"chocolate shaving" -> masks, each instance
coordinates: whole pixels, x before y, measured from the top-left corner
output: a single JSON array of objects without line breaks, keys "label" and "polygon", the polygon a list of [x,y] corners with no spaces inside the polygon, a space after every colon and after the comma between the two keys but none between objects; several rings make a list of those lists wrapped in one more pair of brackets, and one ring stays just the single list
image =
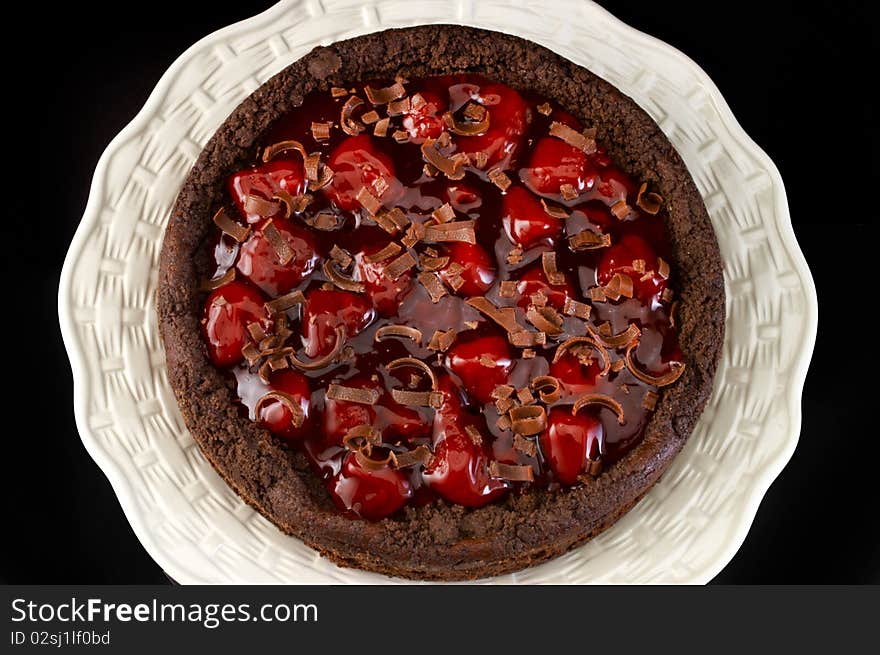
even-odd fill
[{"label": "chocolate shaving", "polygon": [[665,302],[669,302],[673,299],[674,295],[672,289],[666,287],[661,294],[661,299]]},{"label": "chocolate shaving", "polygon": [[443,205],[432,212],[432,216],[438,223],[442,224],[454,221],[455,217],[455,213],[454,210],[449,203],[444,203]]},{"label": "chocolate shaving", "polygon": [[481,121],[488,114],[488,110],[481,104],[473,102],[469,102],[464,106],[463,115],[467,118],[476,121]]},{"label": "chocolate shaving", "polygon": [[372,194],[370,192],[367,187],[363,187],[357,192],[356,199],[371,216],[375,216],[382,206],[381,201]]},{"label": "chocolate shaving", "polygon": [[408,227],[404,237],[401,241],[403,245],[409,248],[414,246],[423,239],[426,231],[425,226],[421,223],[416,223],[414,222]]},{"label": "chocolate shaving", "polygon": [[523,350],[521,354],[523,359],[531,359],[535,358],[536,354],[536,352],[532,349],[528,348]]},{"label": "chocolate shaving", "polygon": [[417,265],[417,261],[408,250],[386,265],[383,270],[384,274],[394,281],[398,279],[405,273]]},{"label": "chocolate shaving", "polygon": [[[486,133],[490,125],[490,112],[480,105],[476,105],[482,108],[483,117],[468,116],[468,109],[465,110],[465,116],[475,119],[471,121],[457,121],[451,112],[447,112],[443,114],[443,120],[450,131],[454,134],[462,136],[478,136]],[[470,113],[475,113],[475,110]]]},{"label": "chocolate shaving", "polygon": [[463,178],[465,174],[464,165],[468,159],[467,155],[462,156],[456,155],[452,157],[448,157],[439,151],[437,147],[438,140],[427,138],[421,146],[421,151],[425,161],[431,164],[450,179],[454,180],[458,180]]},{"label": "chocolate shaving", "polygon": [[289,218],[294,213],[302,213],[306,209],[313,199],[312,195],[307,193],[294,196],[283,190],[278,190],[273,198],[278,200],[284,204],[286,209],[285,218]]},{"label": "chocolate shaving", "polygon": [[471,244],[476,244],[476,239],[474,227],[476,221],[470,220],[466,220],[425,226],[425,232],[422,240],[428,243],[453,242],[463,242]]},{"label": "chocolate shaving", "polygon": [[429,466],[434,457],[428,447],[423,444],[412,450],[393,454],[393,462],[394,468],[399,469],[418,465]]},{"label": "chocolate shaving", "polygon": [[369,388],[365,388],[349,387],[333,383],[328,386],[326,393],[326,398],[334,400],[370,405],[375,405],[381,395],[379,389]]},{"label": "chocolate shaving", "polygon": [[611,206],[610,209],[611,213],[619,220],[623,220],[627,218],[632,210],[625,200],[620,200]]},{"label": "chocolate shaving", "polygon": [[329,141],[333,122],[312,122],[310,127],[313,139],[318,142]]},{"label": "chocolate shaving", "polygon": [[532,388],[538,392],[540,401],[547,404],[551,404],[559,400],[562,394],[562,386],[560,380],[554,376],[544,375],[532,379],[531,384]]},{"label": "chocolate shaving", "polygon": [[315,183],[319,180],[318,176],[320,164],[320,153],[316,152],[308,155],[304,162],[304,170],[307,180],[311,183]]},{"label": "chocolate shaving", "polygon": [[648,390],[645,395],[642,402],[642,407],[647,410],[652,411],[655,409],[659,396],[655,392]]},{"label": "chocolate shaving", "polygon": [[270,401],[276,401],[280,403],[287,409],[291,416],[291,422],[294,428],[298,428],[302,426],[305,417],[301,405],[296,398],[286,392],[273,390],[260,397],[255,406],[255,414],[259,417],[262,408],[264,404]]},{"label": "chocolate shaving", "polygon": [[646,192],[647,188],[647,183],[642,183],[637,194],[636,205],[650,215],[656,215],[662,207],[663,199],[660,195],[654,192]]},{"label": "chocolate shaving", "polygon": [[589,405],[600,405],[612,410],[617,414],[619,424],[623,425],[625,421],[623,408],[618,401],[605,394],[599,393],[587,393],[578,397],[575,401],[572,407],[572,415],[576,414],[582,408]]},{"label": "chocolate shaving", "polygon": [[336,328],[336,340],[333,349],[326,355],[310,362],[305,362],[299,359],[294,355],[290,355],[289,359],[292,365],[297,368],[303,370],[316,370],[324,367],[333,362],[342,350],[346,335],[346,328],[341,325]]},{"label": "chocolate shaving", "polygon": [[497,385],[493,390],[490,395],[491,398],[496,400],[509,398],[516,391],[515,387],[505,384]]},{"label": "chocolate shaving", "polygon": [[627,329],[617,334],[605,335],[598,333],[588,326],[588,331],[591,337],[607,348],[619,348],[627,346],[640,337],[641,331],[635,323],[630,323]]},{"label": "chocolate shaving", "polygon": [[262,357],[260,352],[256,345],[252,342],[248,341],[242,349],[242,354],[247,361],[249,366],[255,365]]},{"label": "chocolate shaving", "polygon": [[503,463],[493,460],[489,464],[488,470],[491,477],[498,478],[512,482],[532,482],[534,478],[532,467],[525,465],[515,465]]},{"label": "chocolate shaving", "polygon": [[576,199],[579,195],[575,187],[570,184],[566,183],[560,185],[560,194],[562,195],[563,199],[568,201]]},{"label": "chocolate shaving", "polygon": [[657,270],[658,275],[663,279],[666,280],[670,277],[670,266],[662,257],[658,257]]},{"label": "chocolate shaving", "polygon": [[289,263],[294,257],[294,253],[290,246],[274,224],[271,219],[263,226],[262,233],[266,238],[273,250],[280,264],[285,265]]},{"label": "chocolate shaving", "polygon": [[251,337],[254,341],[259,342],[266,338],[267,334],[262,326],[259,322],[252,322],[247,325],[247,330]]},{"label": "chocolate shaving", "polygon": [[670,362],[670,369],[667,373],[660,375],[653,375],[640,370],[636,365],[632,353],[634,349],[639,345],[637,340],[628,346],[625,352],[625,359],[627,367],[634,377],[647,384],[659,387],[667,386],[673,384],[683,373],[686,367],[685,362]]},{"label": "chocolate shaving", "polygon": [[330,93],[332,98],[338,98],[343,97],[349,94],[349,92],[347,89],[339,87],[331,87]]},{"label": "chocolate shaving", "polygon": [[336,244],[334,244],[329,253],[331,259],[344,269],[349,267],[353,261],[353,259],[350,253]]},{"label": "chocolate shaving", "polygon": [[591,300],[594,302],[604,302],[607,300],[605,291],[604,287],[594,287],[589,290]]},{"label": "chocolate shaving", "polygon": [[361,282],[353,280],[352,278],[345,275],[337,269],[338,262],[327,258],[322,265],[322,270],[325,276],[337,287],[344,290],[356,293],[363,293],[365,289],[365,285]]},{"label": "chocolate shaving", "polygon": [[465,425],[465,431],[468,436],[471,440],[473,444],[478,446],[482,444],[482,436],[476,426],[472,425]]},{"label": "chocolate shaving", "polygon": [[536,106],[537,112],[543,115],[548,116],[552,113],[552,106],[547,102],[545,102]]},{"label": "chocolate shaving", "polygon": [[510,398],[500,398],[495,401],[495,405],[496,411],[500,414],[506,414],[511,408],[515,407],[517,403],[514,399]]},{"label": "chocolate shaving", "polygon": [[497,168],[494,168],[487,173],[487,175],[490,181],[503,192],[507,190],[511,186],[512,182],[508,176],[504,172]]},{"label": "chocolate shaving", "polygon": [[321,211],[311,219],[306,219],[306,223],[316,229],[324,231],[332,231],[341,225],[344,221],[344,217],[328,210]]},{"label": "chocolate shaving", "polygon": [[400,82],[396,82],[390,86],[376,89],[368,85],[365,86],[364,91],[371,104],[376,105],[385,104],[393,100],[400,98],[405,95],[405,88]]},{"label": "chocolate shaving", "polygon": [[566,296],[563,307],[563,313],[586,321],[589,317],[591,312],[591,305],[577,301],[567,296]]},{"label": "chocolate shaving", "polygon": [[436,167],[429,163],[424,163],[423,168],[423,174],[427,177],[432,178],[436,176],[439,171]]},{"label": "chocolate shaving", "polygon": [[516,391],[517,398],[522,405],[530,405],[536,402],[534,397],[531,391],[528,387],[522,387]]},{"label": "chocolate shaving", "polygon": [[422,269],[426,271],[438,271],[443,269],[450,263],[450,257],[446,256],[439,257],[422,254],[420,257],[420,264]]},{"label": "chocolate shaving", "polygon": [[379,120],[375,125],[373,130],[373,134],[378,137],[383,137],[387,136],[387,133],[390,126],[390,118],[386,117]]},{"label": "chocolate shaving", "polygon": [[504,298],[510,298],[514,297],[517,293],[517,282],[513,280],[505,280],[500,283],[499,292],[499,297]]},{"label": "chocolate shaving", "polygon": [[550,285],[555,286],[560,286],[566,283],[565,277],[557,268],[556,253],[552,251],[547,251],[542,254],[542,265],[544,273]]},{"label": "chocolate shaving", "polygon": [[419,93],[414,93],[411,97],[410,101],[412,110],[416,111],[420,109],[427,104],[423,96]]},{"label": "chocolate shaving", "polygon": [[611,239],[610,235],[597,233],[588,230],[584,230],[574,235],[568,237],[568,242],[571,249],[575,251],[592,250],[607,247],[611,245]]},{"label": "chocolate shaving", "polygon": [[399,116],[408,113],[411,109],[411,101],[409,97],[405,97],[388,103],[387,104],[386,109],[388,116]]},{"label": "chocolate shaving", "polygon": [[225,234],[229,236],[237,242],[242,243],[250,232],[250,226],[243,226],[229,217],[225,208],[221,208],[215,214],[213,218],[214,224]]},{"label": "chocolate shaving", "polygon": [[623,297],[631,298],[633,295],[633,281],[628,275],[615,273],[609,283],[604,287],[604,291],[606,298],[616,301]]},{"label": "chocolate shaving", "polygon": [[617,373],[625,367],[625,363],[622,359],[618,359],[613,362],[611,366],[611,371]]},{"label": "chocolate shaving", "polygon": [[477,310],[502,327],[509,333],[517,333],[525,331],[523,327],[517,323],[515,309],[513,308],[500,308],[496,306],[484,296],[476,296],[468,299],[466,303]]},{"label": "chocolate shaving", "polygon": [[281,313],[293,307],[305,302],[305,297],[301,291],[296,290],[264,303],[264,307],[269,314],[273,315]]},{"label": "chocolate shaving", "polygon": [[371,425],[366,424],[362,424],[353,427],[348,430],[342,439],[342,443],[344,447],[350,450],[358,450],[380,445],[382,442],[381,432]]},{"label": "chocolate shaving", "polygon": [[380,341],[389,337],[404,337],[410,339],[419,345],[421,343],[422,335],[421,331],[412,327],[404,325],[386,325],[377,329],[374,336],[374,341]]},{"label": "chocolate shaving", "polygon": [[497,364],[496,360],[489,355],[485,353],[480,356],[479,362],[481,366],[488,368],[496,368]]},{"label": "chocolate shaving", "polygon": [[571,146],[582,151],[586,154],[594,154],[597,148],[595,139],[584,134],[564,124],[557,121],[552,121],[550,127],[549,134],[562,140]]},{"label": "chocolate shaving", "polygon": [[472,154],[470,158],[474,166],[479,169],[483,169],[488,163],[488,155],[483,151],[479,151]]},{"label": "chocolate shaving", "polygon": [[537,447],[536,443],[520,434],[514,434],[513,445],[516,450],[530,457],[534,457],[537,452]]},{"label": "chocolate shaving", "polygon": [[370,125],[380,120],[379,114],[375,110],[371,110],[361,115],[361,121],[366,125]]},{"label": "chocolate shaving", "polygon": [[343,131],[349,135],[356,136],[366,128],[352,118],[352,114],[357,107],[363,104],[363,100],[356,96],[350,96],[341,109],[340,124]]},{"label": "chocolate shaving", "polygon": [[538,434],[544,430],[547,426],[547,416],[545,408],[539,405],[523,405],[510,409],[509,413],[511,421],[511,425],[514,432],[523,435],[533,435]]},{"label": "chocolate shaving", "polygon": [[520,331],[508,333],[508,339],[512,346],[523,348],[527,348],[546,344],[546,333],[542,332],[532,332],[524,329]]},{"label": "chocolate shaving", "polygon": [[509,418],[505,415],[500,415],[496,421],[496,427],[500,430],[504,431],[509,430],[511,426]]},{"label": "chocolate shaving", "polygon": [[413,367],[421,369],[429,379],[431,383],[431,390],[437,390],[437,380],[432,368],[426,363],[418,359],[411,357],[401,357],[403,358],[398,358],[386,364],[386,370],[390,371],[402,367]]},{"label": "chocolate shaving", "polygon": [[526,319],[541,332],[545,333],[552,336],[563,333],[562,324],[562,320],[552,307],[538,307],[531,305],[526,312]]},{"label": "chocolate shaving", "polygon": [[413,391],[397,389],[392,389],[391,394],[395,401],[402,405],[420,407],[427,407],[438,408],[442,405],[443,397],[442,393],[438,391]]},{"label": "chocolate shaving", "polygon": [[634,259],[632,262],[632,268],[637,272],[643,274],[646,272],[646,263],[644,259]]},{"label": "chocolate shaving", "polygon": [[591,337],[583,336],[577,336],[569,339],[559,345],[553,358],[552,363],[557,363],[567,351],[574,346],[583,344],[591,347],[599,353],[603,360],[603,369],[599,376],[604,376],[608,374],[611,364],[610,357],[606,349],[597,341]]},{"label": "chocolate shaving", "polygon": [[445,331],[436,330],[432,336],[428,344],[428,349],[436,351],[445,352],[450,347],[457,337],[456,329],[452,328],[444,332]]},{"label": "chocolate shaving", "polygon": [[359,465],[363,468],[369,470],[380,470],[391,464],[395,461],[395,457],[393,453],[389,451],[388,455],[384,459],[378,460],[372,458],[368,452],[363,449],[360,449],[353,452]]},{"label": "chocolate shaving", "polygon": [[446,290],[441,280],[436,273],[428,271],[424,271],[418,274],[418,280],[428,292],[431,297],[433,303],[437,303],[443,297],[447,294]]},{"label": "chocolate shaving", "polygon": [[545,212],[547,214],[553,217],[561,219],[567,219],[570,215],[566,209],[556,204],[549,204],[543,197],[540,201],[541,205]]},{"label": "chocolate shaving", "polygon": [[392,136],[395,142],[400,143],[407,143],[409,140],[409,133],[404,130],[395,130]]},{"label": "chocolate shaving", "polygon": [[292,150],[299,152],[304,161],[307,156],[306,150],[302,144],[295,140],[285,140],[270,145],[265,148],[262,154],[262,160],[265,162],[271,161],[280,154]]},{"label": "chocolate shaving", "polygon": [[515,265],[520,263],[523,258],[523,249],[518,246],[510,250],[506,258],[507,263],[511,265]]},{"label": "chocolate shaving", "polygon": [[400,245],[395,242],[389,242],[388,244],[378,251],[372,254],[364,256],[364,260],[369,263],[374,263],[383,261],[401,252],[402,249]]},{"label": "chocolate shaving", "polygon": [[267,217],[272,216],[278,212],[281,207],[279,202],[266,199],[257,195],[249,194],[244,201],[243,208],[246,213],[251,214],[256,214],[262,217]]}]

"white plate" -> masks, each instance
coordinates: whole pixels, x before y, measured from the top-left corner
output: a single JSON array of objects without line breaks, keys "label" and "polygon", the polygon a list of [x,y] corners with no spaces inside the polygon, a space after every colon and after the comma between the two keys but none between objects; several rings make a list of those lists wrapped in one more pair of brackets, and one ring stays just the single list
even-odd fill
[{"label": "white plate", "polygon": [[791,456],[799,435],[801,392],[816,334],[817,300],[810,273],[793,236],[783,185],[776,167],[740,128],[714,84],[691,60],[669,46],[623,24],[595,4],[579,0],[557,0],[551,13],[533,3],[497,0],[285,0],[264,13],[210,35],[186,51],[164,75],[141,112],[108,146],[97,166],[86,210],[64,263],[59,293],[59,317],[75,378],[75,417],[84,445],[108,477],[137,536],[154,559],[172,578],[183,583],[377,583],[394,581],[386,576],[337,567],[297,540],[285,536],[234,494],[204,459],[184,425],[169,385],[155,317],[154,294],[162,233],[181,183],[206,141],[234,108],[264,81],[315,46],[389,27],[433,23],[459,23],[511,33],[544,45],[614,83],[651,114],[682,155],[705,200],[722,250],[727,296],[727,333],[713,396],[690,441],[663,478],[635,508],[604,534],[558,559],[522,572],[487,580],[494,583],[704,583],[718,573],[741,545],[765,492]]}]

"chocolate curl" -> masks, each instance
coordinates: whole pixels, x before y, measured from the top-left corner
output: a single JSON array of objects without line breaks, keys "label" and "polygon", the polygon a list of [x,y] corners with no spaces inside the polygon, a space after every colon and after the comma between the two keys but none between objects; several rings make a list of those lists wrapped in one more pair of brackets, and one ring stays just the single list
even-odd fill
[{"label": "chocolate curl", "polygon": [[285,140],[270,145],[265,148],[262,154],[262,158],[263,162],[268,162],[272,160],[282,153],[292,150],[297,151],[301,156],[304,162],[308,155],[303,145],[299,142],[295,140]]},{"label": "chocolate curl", "polygon": [[509,414],[511,421],[512,430],[516,433],[524,435],[533,435],[538,434],[547,428],[547,416],[545,408],[539,405],[526,405],[515,407],[509,410]]},{"label": "chocolate curl", "polygon": [[327,389],[325,398],[342,401],[368,405],[374,405],[378,400],[381,395],[379,389],[367,389],[356,387],[349,387],[337,384],[330,384]]},{"label": "chocolate curl", "polygon": [[200,285],[200,290],[205,291],[211,291],[221,287],[235,279],[236,275],[236,269],[230,268],[220,277],[202,281]]},{"label": "chocolate curl", "polygon": [[346,330],[344,326],[338,326],[335,331],[336,337],[336,341],[331,352],[324,356],[309,362],[305,362],[299,359],[294,355],[290,355],[289,359],[292,365],[297,368],[303,370],[317,370],[325,367],[334,361],[341,351],[346,337]]},{"label": "chocolate curl", "polygon": [[553,358],[552,363],[557,363],[568,350],[577,345],[584,345],[589,346],[595,350],[598,351],[603,361],[603,369],[599,376],[604,376],[608,374],[611,364],[610,357],[606,349],[599,343],[591,337],[581,336],[577,336],[569,339],[559,345]]},{"label": "chocolate curl", "polygon": [[356,96],[350,96],[341,109],[340,121],[340,125],[343,131],[347,134],[353,136],[357,135],[366,129],[363,125],[353,119],[352,115],[355,109],[359,106],[363,104],[363,100]]},{"label": "chocolate curl", "polygon": [[399,469],[420,465],[429,466],[434,457],[426,445],[421,445],[413,450],[405,451],[401,453],[393,453],[393,462],[394,468]]},{"label": "chocolate curl", "polygon": [[291,422],[294,428],[298,428],[302,426],[305,416],[302,408],[299,402],[291,395],[285,392],[273,390],[260,397],[255,406],[255,414],[259,417],[262,408],[264,404],[270,401],[276,401],[282,404],[290,412],[291,418]]},{"label": "chocolate curl", "polygon": [[490,462],[488,469],[490,476],[512,482],[532,482],[534,479],[533,471],[530,466],[522,465],[514,465],[503,463],[494,460]]},{"label": "chocolate curl", "polygon": [[477,119],[477,112],[480,110],[470,110],[471,116],[468,116],[469,108],[473,105],[468,105],[465,110],[464,115],[475,120],[469,121],[457,121],[451,112],[447,112],[443,114],[443,120],[448,129],[454,134],[462,136],[478,136],[484,134],[489,129],[490,123],[490,112],[480,105],[475,105],[482,109],[482,116]]},{"label": "chocolate curl", "polygon": [[274,224],[271,218],[263,227],[262,233],[266,238],[273,250],[280,264],[285,265],[289,263],[294,257],[294,253],[285,239]]},{"label": "chocolate curl", "polygon": [[636,364],[632,355],[633,351],[638,345],[639,341],[635,341],[627,347],[625,354],[625,359],[627,367],[634,377],[647,384],[659,387],[667,386],[672,384],[678,380],[684,372],[686,366],[684,362],[670,362],[670,371],[661,375],[655,375],[642,371]]},{"label": "chocolate curl", "polygon": [[652,192],[647,192],[647,183],[642,183],[637,194],[636,205],[650,215],[656,215],[662,207],[663,199],[659,194]]},{"label": "chocolate curl", "polygon": [[242,243],[250,232],[250,226],[243,226],[229,217],[225,208],[221,207],[215,214],[213,218],[214,224],[225,234],[229,236],[238,243]]},{"label": "chocolate curl", "polygon": [[576,414],[582,408],[589,405],[600,405],[612,410],[617,414],[618,422],[622,426],[625,422],[624,411],[620,403],[608,395],[599,393],[586,393],[577,398],[572,407],[572,415]]},{"label": "chocolate curl", "polygon": [[638,339],[641,333],[639,327],[634,323],[630,323],[626,330],[617,334],[607,335],[603,335],[595,331],[590,326],[588,329],[590,336],[605,347],[614,349],[630,345],[634,341]]},{"label": "chocolate curl", "polygon": [[582,151],[586,154],[595,154],[597,148],[595,138],[579,132],[564,124],[553,120],[550,127],[549,134],[562,140],[571,146]]},{"label": "chocolate curl", "polygon": [[390,86],[376,89],[368,85],[364,87],[364,91],[370,103],[374,105],[386,104],[394,100],[396,100],[404,96],[406,92],[402,83],[396,82]]}]

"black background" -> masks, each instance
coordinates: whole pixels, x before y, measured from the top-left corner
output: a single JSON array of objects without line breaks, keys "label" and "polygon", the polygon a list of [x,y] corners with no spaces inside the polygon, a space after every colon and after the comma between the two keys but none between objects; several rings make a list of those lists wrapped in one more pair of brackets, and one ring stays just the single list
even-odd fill
[{"label": "black background", "polygon": [[[878,433],[875,414],[876,378],[870,367],[876,333],[866,312],[878,298],[876,219],[878,173],[876,111],[867,94],[876,91],[876,18],[865,3],[740,1],[735,3],[669,2],[602,2],[618,18],[681,49],[703,67],[720,89],[744,128],[777,164],[785,181],[795,230],[816,281],[822,311],[816,350],[804,394],[804,422],[798,450],[764,500],[744,545],[715,581],[723,583],[880,583],[880,524],[878,520]],[[192,43],[218,28],[260,12],[272,3],[175,1],[134,4],[63,3],[31,21],[6,24],[7,72],[14,77],[5,92],[7,164],[7,249],[2,259],[5,284],[4,341],[13,356],[4,383],[5,430],[2,463],[6,527],[0,539],[0,581],[23,583],[167,583],[166,578],[136,540],[109,485],[80,442],[73,420],[71,375],[57,327],[57,284],[63,258],[83,211],[96,161],[112,137],[133,118],[166,68]]]}]

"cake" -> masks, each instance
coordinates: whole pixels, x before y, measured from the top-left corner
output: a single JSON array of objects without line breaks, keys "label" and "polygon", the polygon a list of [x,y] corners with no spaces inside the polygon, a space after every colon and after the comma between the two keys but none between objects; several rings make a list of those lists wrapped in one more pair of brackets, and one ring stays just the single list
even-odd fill
[{"label": "cake", "polygon": [[316,49],[265,83],[235,110],[212,137],[185,181],[169,221],[160,260],[158,312],[169,377],[185,421],[203,453],[234,491],[278,527],[339,564],[414,579],[460,580],[509,573],[559,555],[608,528],[651,488],[687,440],[710,394],[723,338],[724,294],[719,250],[702,200],[679,155],[649,116],[611,84],[542,47],[515,37],[461,26],[425,26],[370,34]]}]

